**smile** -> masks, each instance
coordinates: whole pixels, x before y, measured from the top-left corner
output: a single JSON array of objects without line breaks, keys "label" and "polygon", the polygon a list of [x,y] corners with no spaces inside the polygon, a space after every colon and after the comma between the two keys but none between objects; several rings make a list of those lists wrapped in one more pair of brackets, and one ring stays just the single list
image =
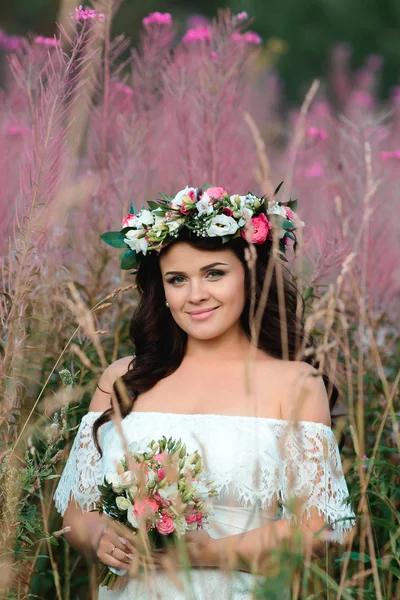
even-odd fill
[{"label": "smile", "polygon": [[197,320],[204,320],[208,318],[208,317],[220,307],[215,307],[213,308],[196,311],[189,312],[187,313],[192,319]]}]

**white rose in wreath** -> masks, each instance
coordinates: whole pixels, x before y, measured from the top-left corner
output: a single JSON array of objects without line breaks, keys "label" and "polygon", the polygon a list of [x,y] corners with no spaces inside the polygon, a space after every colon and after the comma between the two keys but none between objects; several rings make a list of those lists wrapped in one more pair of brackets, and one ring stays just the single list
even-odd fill
[{"label": "white rose in wreath", "polygon": [[212,220],[209,227],[207,233],[209,237],[232,235],[236,233],[239,227],[236,221],[231,217],[224,214],[215,216]]}]

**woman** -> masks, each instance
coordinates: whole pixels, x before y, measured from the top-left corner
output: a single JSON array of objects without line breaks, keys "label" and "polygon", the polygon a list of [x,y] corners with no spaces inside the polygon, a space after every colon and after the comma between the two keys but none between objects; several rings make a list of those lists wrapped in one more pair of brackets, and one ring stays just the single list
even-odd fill
[{"label": "woman", "polygon": [[[102,236],[107,243],[127,250],[122,257],[122,268],[139,267],[136,277],[141,299],[133,317],[130,331],[136,354],[113,363],[104,372],[77,435],[55,497],[57,507],[64,516],[64,525],[71,528],[66,539],[79,551],[96,557],[105,565],[124,570],[140,556],[141,549],[134,536],[125,534],[104,515],[90,511],[99,496],[98,484],[124,453],[120,429],[112,419],[116,400],[122,415],[122,434],[126,442],[170,436],[184,439],[189,451],[200,448],[208,471],[219,491],[213,514],[205,529],[188,533],[186,547],[192,568],[188,582],[175,555],[176,577],[159,567],[148,581],[136,576],[119,592],[100,587],[100,598],[136,599],[143,598],[250,598],[255,573],[267,574],[271,552],[292,536],[296,526],[312,545],[326,526],[338,541],[353,524],[353,514],[344,502],[349,494],[343,475],[337,443],[331,429],[330,408],[337,396],[336,389],[311,365],[298,359],[297,354],[312,344],[303,334],[302,301],[289,277],[281,282],[275,258],[276,250],[284,253],[288,241],[295,241],[295,230],[302,225],[293,212],[293,203],[285,205],[249,194],[229,196],[223,188],[210,188],[205,191],[187,187],[175,195],[124,219],[121,232],[110,232]],[[153,565],[166,567],[162,554],[153,555]],[[263,286],[265,279],[269,280],[267,298]],[[262,315],[257,327],[257,307]]]}]

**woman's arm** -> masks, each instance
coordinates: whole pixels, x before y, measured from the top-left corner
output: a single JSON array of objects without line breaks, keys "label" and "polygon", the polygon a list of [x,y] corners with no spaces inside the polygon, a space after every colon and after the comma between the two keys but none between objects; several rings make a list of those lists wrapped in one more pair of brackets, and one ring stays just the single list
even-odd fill
[{"label": "woman's arm", "polygon": [[[67,529],[65,537],[69,544],[79,553],[84,555],[89,559],[97,559],[106,564],[118,568],[125,568],[130,564],[131,554],[134,550],[129,542],[115,531],[110,520],[107,516],[96,511],[85,512],[71,499],[63,516],[63,527]],[[110,407],[111,393],[115,380],[126,372],[133,357],[128,357],[119,360],[110,365],[103,373],[90,403],[89,412],[103,412]],[[114,545],[115,547],[111,554]]]}]

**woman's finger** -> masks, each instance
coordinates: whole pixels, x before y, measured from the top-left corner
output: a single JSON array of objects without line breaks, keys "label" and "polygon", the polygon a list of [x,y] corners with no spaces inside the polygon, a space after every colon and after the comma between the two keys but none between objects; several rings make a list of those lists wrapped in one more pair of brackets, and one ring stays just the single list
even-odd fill
[{"label": "woman's finger", "polygon": [[129,567],[132,559],[129,559],[128,562],[119,560],[116,556],[113,556],[117,553],[115,551],[112,555],[99,551],[97,554],[98,559],[104,564],[108,566],[113,567],[118,569],[127,570]]}]

